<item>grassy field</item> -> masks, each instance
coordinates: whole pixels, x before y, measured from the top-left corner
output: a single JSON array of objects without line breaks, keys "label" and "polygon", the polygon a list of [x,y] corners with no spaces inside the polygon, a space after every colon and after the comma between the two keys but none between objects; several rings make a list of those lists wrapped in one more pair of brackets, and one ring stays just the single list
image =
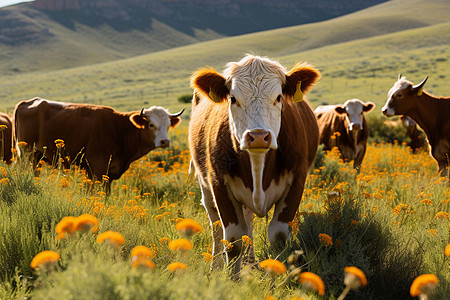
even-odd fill
[{"label": "grassy field", "polygon": [[[270,218],[254,218],[254,243],[258,262],[271,257],[284,263],[289,272],[274,276],[255,265],[245,267],[238,282],[231,281],[228,269],[208,271],[212,243],[207,215],[200,203],[201,194],[195,179],[188,176],[189,158],[186,143],[186,126],[171,133],[173,147],[167,150],[156,150],[134,163],[121,179],[113,183],[111,196],[104,195],[102,182],[91,182],[78,169],[63,170],[43,165],[40,178],[35,178],[28,163],[0,167],[0,299],[126,299],[172,299],[177,296],[186,299],[264,299],[269,295],[277,299],[293,299],[298,296],[307,299],[336,299],[343,290],[344,267],[356,266],[366,274],[368,285],[350,293],[345,299],[409,299],[409,287],[419,274],[435,274],[440,281],[433,299],[448,299],[450,288],[450,257],[444,257],[444,249],[450,242],[449,228],[450,192],[446,181],[437,175],[436,164],[424,150],[414,154],[402,144],[370,144],[360,174],[356,176],[350,165],[340,161],[336,152],[325,153],[321,151],[308,179],[296,219],[291,224],[292,236],[285,250],[278,256],[269,248],[266,230]],[[59,239],[55,227],[65,216],[95,215],[99,222],[95,232],[76,232]],[[325,285],[325,296],[320,296],[299,284],[297,277],[286,274],[297,268],[320,275]],[[56,251],[61,259],[54,265],[34,270],[29,266],[34,256],[45,250]],[[141,244],[152,251],[151,261],[155,265],[132,267],[131,249]],[[175,228],[175,224],[186,217],[200,223],[202,231],[188,238]],[[98,242],[97,238],[106,231],[119,232],[125,241],[119,246]],[[182,251],[169,249],[169,241],[187,238],[193,245],[193,249]],[[167,268],[174,262],[181,262],[188,268],[183,271],[170,272]]]}]

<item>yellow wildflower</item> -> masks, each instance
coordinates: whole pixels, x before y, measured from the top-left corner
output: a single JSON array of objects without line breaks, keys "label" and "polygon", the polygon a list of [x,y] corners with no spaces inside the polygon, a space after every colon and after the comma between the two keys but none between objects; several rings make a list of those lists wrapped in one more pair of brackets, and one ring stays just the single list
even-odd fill
[{"label": "yellow wildflower", "polygon": [[319,235],[319,239],[322,245],[324,245],[326,247],[331,246],[333,244],[332,239],[328,234],[322,233],[320,234]]},{"label": "yellow wildflower", "polygon": [[2,177],[6,177],[7,176],[7,172],[6,168],[2,167],[0,167],[0,174]]},{"label": "yellow wildflower", "polygon": [[317,291],[320,295],[324,295],[325,293],[325,286],[321,278],[317,275],[313,273],[309,272],[304,272],[300,274],[299,278],[299,282],[307,289],[313,291]]},{"label": "yellow wildflower", "polygon": [[433,203],[433,201],[429,199],[424,199],[419,202],[426,205],[432,205]]},{"label": "yellow wildflower", "polygon": [[266,295],[266,296],[265,300],[276,300],[276,298],[272,296],[270,294]]},{"label": "yellow wildflower", "polygon": [[91,228],[94,233],[98,230],[98,226],[99,222],[97,218],[91,215],[87,214],[82,214],[76,218],[75,227],[75,231],[90,232]]},{"label": "yellow wildflower", "polygon": [[449,217],[449,213],[448,213],[441,211],[442,212],[438,212],[435,216],[436,219],[448,219]]},{"label": "yellow wildflower", "polygon": [[153,253],[148,247],[144,246],[140,245],[142,246],[138,246],[134,247],[131,253],[131,256],[132,258],[137,257],[152,258],[153,254]]},{"label": "yellow wildflower", "polygon": [[253,245],[252,239],[248,236],[247,235],[243,235],[242,237],[242,241],[245,247],[249,247],[249,246]]},{"label": "yellow wildflower", "polygon": [[207,262],[211,262],[213,259],[213,255],[209,254],[211,253],[205,252],[203,253],[202,254],[202,255],[205,261]]},{"label": "yellow wildflower", "polygon": [[109,242],[112,245],[116,247],[121,245],[124,241],[124,238],[120,233],[112,231],[108,231],[103,233],[102,233],[97,237],[97,241],[98,243],[102,243],[105,241]]},{"label": "yellow wildflower", "polygon": [[135,268],[141,267],[145,267],[153,269],[157,268],[156,267],[156,266],[153,261],[152,261],[148,258],[144,257],[140,257],[136,256],[133,260],[132,262],[132,266]]},{"label": "yellow wildflower", "polygon": [[181,251],[185,251],[189,250],[193,248],[193,245],[189,240],[185,239],[176,239],[178,240],[171,241],[168,245],[171,250],[174,251],[180,250]]},{"label": "yellow wildflower", "polygon": [[184,219],[180,220],[182,221],[177,222],[176,227],[175,227],[177,231],[184,233],[186,236],[190,236],[196,233],[200,232],[204,231],[203,230],[200,224],[193,220],[188,218]]},{"label": "yellow wildflower", "polygon": [[9,183],[9,179],[7,178],[2,178],[0,181],[0,185],[7,185]]},{"label": "yellow wildflower", "polygon": [[17,145],[22,148],[26,147],[28,144],[26,142],[22,141],[20,142],[18,142]]},{"label": "yellow wildflower", "polygon": [[428,295],[432,294],[435,288],[435,287],[439,281],[437,277],[433,274],[424,274],[419,276],[418,276],[413,282],[410,289],[410,293],[412,297],[417,297],[421,295]]},{"label": "yellow wildflower", "polygon": [[167,245],[169,244],[171,240],[167,237],[164,237],[160,239],[159,240],[161,244],[165,244]]},{"label": "yellow wildflower", "polygon": [[172,263],[167,266],[167,269],[171,271],[172,272],[180,271],[188,269],[186,268],[188,267],[184,264],[180,262],[175,262],[177,263]]},{"label": "yellow wildflower", "polygon": [[444,252],[445,254],[445,256],[450,256],[450,242],[445,248]]},{"label": "yellow wildflower", "polygon": [[350,266],[352,267],[345,267],[344,269],[345,273],[344,284],[347,286],[351,289],[356,289],[360,287],[362,284],[362,286],[366,286],[367,284],[367,280],[365,275],[359,268]]},{"label": "yellow wildflower", "polygon": [[57,253],[53,251],[42,251],[34,257],[30,265],[33,269],[37,269],[41,267],[48,268],[60,259],[60,255]]},{"label": "yellow wildflower", "polygon": [[3,131],[8,128],[7,125],[2,124],[1,126],[0,124],[0,131]]},{"label": "yellow wildflower", "polygon": [[60,179],[59,182],[59,187],[63,188],[67,188],[69,186],[69,182],[67,178],[65,177],[64,177]]},{"label": "yellow wildflower", "polygon": [[72,234],[75,230],[76,218],[72,216],[67,216],[69,217],[64,217],[56,226],[55,230],[58,234],[57,238],[59,239],[64,238],[66,233]]},{"label": "yellow wildflower", "polygon": [[230,242],[224,239],[223,238],[220,242],[224,244],[225,245],[225,249],[228,250],[230,250],[233,246]]},{"label": "yellow wildflower", "polygon": [[264,269],[265,269],[266,272],[274,276],[281,274],[283,274],[286,272],[286,268],[284,264],[277,260],[271,259],[267,259],[259,263],[260,267]]}]

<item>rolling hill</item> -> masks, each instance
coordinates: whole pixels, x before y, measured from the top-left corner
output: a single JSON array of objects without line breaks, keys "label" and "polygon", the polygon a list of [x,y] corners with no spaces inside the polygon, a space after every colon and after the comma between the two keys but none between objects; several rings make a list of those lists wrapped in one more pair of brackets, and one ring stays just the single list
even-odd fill
[{"label": "rolling hill", "polygon": [[189,105],[178,103],[176,97],[190,92],[189,77],[193,70],[206,65],[221,69],[227,61],[240,59],[247,51],[277,58],[288,68],[299,60],[305,60],[314,64],[321,70],[323,76],[320,82],[308,97],[313,106],[325,103],[338,103],[350,98],[374,101],[379,106],[384,103],[387,91],[401,72],[414,82],[418,82],[426,75],[430,75],[426,89],[437,94],[450,94],[450,89],[447,84],[450,73],[449,63],[450,23],[446,17],[450,12],[450,2],[441,0],[394,0],[349,15],[322,22],[291,27],[203,42],[112,62],[54,71],[0,76],[1,109],[11,111],[17,101],[37,96],[66,101],[96,103],[111,105],[121,110],[134,110],[151,105],[164,105],[174,111],[182,107],[188,108]]},{"label": "rolling hill", "polygon": [[33,2],[0,9],[0,68],[3,73],[13,73],[62,69],[126,58],[227,36],[232,36],[328,19],[362,9],[387,0],[355,0],[345,1],[323,0],[317,2],[292,0],[273,1],[265,0],[134,0],[123,1],[117,0],[37,0]]}]

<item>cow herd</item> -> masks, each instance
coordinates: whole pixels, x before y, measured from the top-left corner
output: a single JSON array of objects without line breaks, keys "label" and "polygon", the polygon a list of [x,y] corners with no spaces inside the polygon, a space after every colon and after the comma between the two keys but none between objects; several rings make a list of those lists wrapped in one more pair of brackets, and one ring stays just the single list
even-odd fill
[{"label": "cow herd", "polygon": [[[202,203],[206,208],[211,224],[221,221],[221,229],[213,225],[213,267],[224,265],[221,240],[225,239],[234,245],[226,251],[225,262],[236,261],[233,270],[235,274],[241,269],[242,239],[244,235],[252,237],[252,216],[264,217],[273,206],[273,216],[268,228],[268,237],[272,247],[282,247],[289,236],[289,223],[294,217],[299,205],[308,173],[320,143],[327,150],[337,146],[344,160],[353,162],[353,167],[359,172],[365,153],[369,130],[364,114],[374,109],[375,104],[357,99],[348,100],[344,104],[319,106],[313,111],[304,96],[320,78],[320,72],[308,63],[297,64],[290,70],[285,69],[281,64],[266,57],[248,55],[238,62],[229,62],[222,74],[211,68],[198,69],[190,78],[193,91],[192,108],[189,126],[189,149],[202,194]],[[11,148],[18,148],[19,158],[30,153],[35,168],[41,160],[52,161],[56,154],[65,166],[76,164],[85,169],[91,178],[100,179],[106,175],[109,182],[119,178],[132,163],[156,147],[169,147],[168,130],[179,123],[181,112],[171,115],[165,108],[155,107],[124,114],[106,106],[66,103],[35,98],[16,105],[12,118],[5,114],[0,114],[2,146],[1,157],[9,164],[12,158]],[[450,145],[450,98],[436,98],[423,90],[427,77],[416,86],[401,76],[388,93],[388,99],[382,111],[385,116],[402,115],[419,125],[427,136],[431,154],[437,161],[441,175],[448,176]],[[245,257],[254,260],[254,252],[251,247]],[[63,147],[57,144],[57,140],[67,142]]]}]

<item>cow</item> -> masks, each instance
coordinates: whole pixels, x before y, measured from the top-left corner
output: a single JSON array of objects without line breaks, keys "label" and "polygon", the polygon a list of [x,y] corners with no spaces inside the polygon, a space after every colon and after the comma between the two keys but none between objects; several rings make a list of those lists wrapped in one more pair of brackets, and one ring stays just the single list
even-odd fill
[{"label": "cow", "polygon": [[324,150],[330,150],[334,147],[338,147],[344,161],[353,161],[353,168],[359,173],[361,164],[366,151],[367,141],[369,135],[369,131],[364,114],[370,112],[375,107],[375,103],[369,102],[365,103],[358,99],[351,99],[346,101],[343,105],[333,105],[319,106],[314,110],[317,120],[320,134],[319,143],[324,145]]},{"label": "cow", "polygon": [[430,154],[437,161],[439,169],[439,174],[450,179],[448,170],[450,150],[450,116],[450,97],[436,97],[424,91],[423,88],[429,76],[427,76],[418,84],[414,84],[406,79],[407,78],[399,74],[398,78],[392,87],[388,92],[386,102],[382,109],[382,113],[387,116],[402,115],[411,117],[422,129],[425,133],[430,147]]},{"label": "cow", "polygon": [[8,114],[0,112],[0,137],[1,141],[0,158],[2,160],[9,165],[12,161],[12,129],[13,129],[11,117]]},{"label": "cow", "polygon": [[[289,72],[278,62],[266,57],[247,55],[239,61],[228,63],[222,74],[211,68],[203,68],[196,71],[191,78],[191,86],[194,92],[189,130],[189,147],[194,167],[197,172],[202,194],[202,202],[206,209],[212,226],[213,244],[213,257],[212,268],[223,266],[223,246],[220,241],[224,239],[232,245],[226,245],[225,254],[227,266],[234,260],[232,271],[234,278],[240,270],[243,256],[248,256],[249,260],[255,260],[255,255],[253,249],[242,255],[243,246],[242,239],[245,235],[252,238],[252,220],[254,216],[263,217],[275,206],[272,219],[268,227],[268,236],[271,246],[276,250],[280,251],[290,234],[288,223],[293,220],[301,199],[309,169],[314,159],[318,146],[318,128],[311,108],[303,96],[319,79],[320,73],[312,66],[306,63],[297,63]],[[221,227],[214,226],[220,221]]]},{"label": "cow", "polygon": [[[37,97],[30,100],[21,102],[17,104],[14,111],[15,139],[18,143],[26,141],[28,150],[33,152],[33,164],[35,168],[40,160],[47,160],[51,162],[60,154],[65,163],[66,169],[72,163],[78,164],[87,171],[88,178],[101,180],[107,175],[108,191],[111,181],[118,179],[129,167],[131,163],[158,147],[164,148],[169,146],[168,129],[177,126],[181,120],[180,116],[183,111],[176,114],[170,114],[165,108],[154,106],[140,111],[124,113],[115,111],[112,107],[97,105],[69,103],[52,101]],[[63,142],[64,148],[57,150]]]},{"label": "cow", "polygon": [[407,116],[401,115],[399,120],[393,121],[387,121],[389,120],[384,121],[384,125],[385,124],[392,127],[397,127],[401,126],[406,129],[406,135],[409,139],[407,144],[411,149],[413,153],[416,153],[418,149],[424,147],[425,142],[422,136],[421,132],[418,128],[417,124],[414,120]]}]

